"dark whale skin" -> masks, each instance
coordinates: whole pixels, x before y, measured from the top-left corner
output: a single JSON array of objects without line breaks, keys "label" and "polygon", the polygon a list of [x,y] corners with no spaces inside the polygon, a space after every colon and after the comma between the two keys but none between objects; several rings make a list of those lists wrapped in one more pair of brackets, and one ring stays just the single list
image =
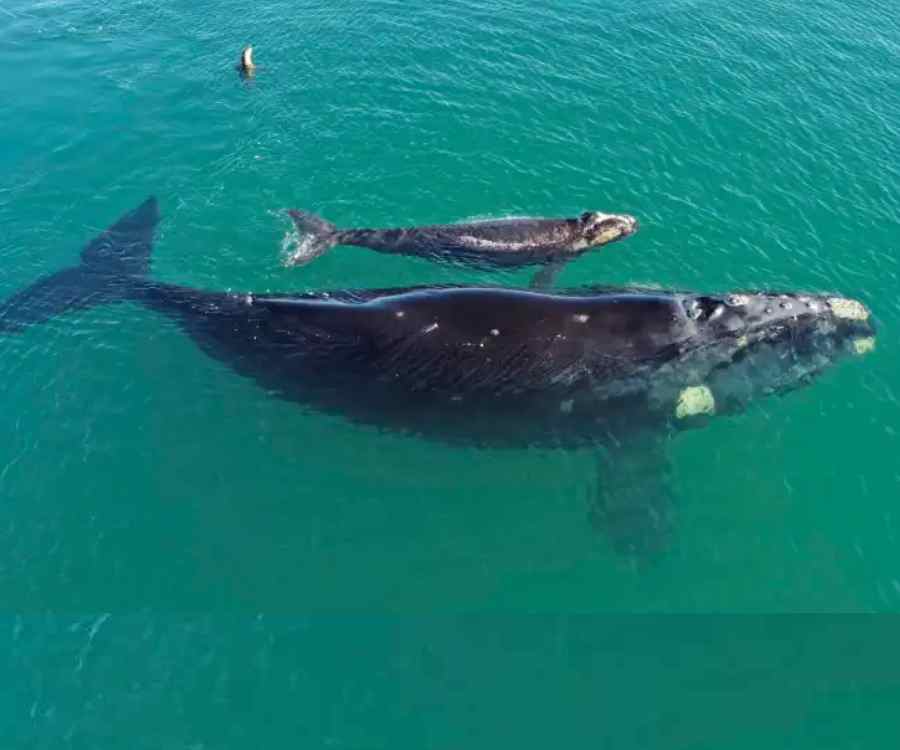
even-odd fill
[{"label": "dark whale skin", "polygon": [[364,422],[455,441],[461,439],[511,446],[534,445],[576,445],[596,439],[598,424],[620,422],[616,413],[646,392],[653,366],[677,353],[678,319],[685,317],[676,297],[643,293],[549,294],[498,288],[458,287],[349,291],[290,296],[232,295],[150,283],[134,291],[134,298],[178,322],[203,350],[281,396]]}]

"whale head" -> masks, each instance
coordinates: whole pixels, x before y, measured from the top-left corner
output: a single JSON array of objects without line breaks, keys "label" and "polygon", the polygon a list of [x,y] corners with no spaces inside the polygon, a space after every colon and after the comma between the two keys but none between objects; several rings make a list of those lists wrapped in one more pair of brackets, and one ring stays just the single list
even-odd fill
[{"label": "whale head", "polygon": [[806,385],[844,357],[864,355],[875,348],[875,327],[868,309],[858,301],[841,297],[794,294],[751,294],[703,295],[684,295],[679,298],[673,325],[680,329],[678,355],[661,367],[655,388],[655,401],[678,420],[699,415],[725,414],[743,411],[756,398],[782,394]]},{"label": "whale head", "polygon": [[598,247],[627,237],[635,233],[638,228],[638,221],[633,216],[626,214],[608,214],[600,212],[585,212],[579,218],[579,227],[583,244],[582,248]]}]

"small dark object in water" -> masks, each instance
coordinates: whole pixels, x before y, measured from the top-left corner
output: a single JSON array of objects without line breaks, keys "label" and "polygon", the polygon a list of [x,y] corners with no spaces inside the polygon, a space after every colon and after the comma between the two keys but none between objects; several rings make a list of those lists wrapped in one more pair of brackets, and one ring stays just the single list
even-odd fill
[{"label": "small dark object in water", "polygon": [[253,46],[247,46],[242,51],[239,63],[237,67],[243,77],[252,77],[255,73],[256,66],[252,58],[253,50]]}]

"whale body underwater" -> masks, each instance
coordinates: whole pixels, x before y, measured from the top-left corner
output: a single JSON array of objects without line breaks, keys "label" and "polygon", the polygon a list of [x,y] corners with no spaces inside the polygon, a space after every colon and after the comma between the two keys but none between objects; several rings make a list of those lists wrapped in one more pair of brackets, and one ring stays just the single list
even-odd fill
[{"label": "whale body underwater", "polygon": [[78,265],[47,276],[0,304],[0,332],[12,334],[71,310],[126,301],[141,304],[175,322],[202,350],[280,397],[368,425],[430,439],[495,447],[587,449],[596,457],[597,489],[590,515],[619,551],[642,556],[665,548],[674,519],[667,446],[673,436],[714,416],[742,411],[756,398],[784,393],[805,384],[846,356],[862,354],[874,347],[875,328],[867,307],[854,300],[831,296],[743,292],[718,295],[624,289],[590,288],[551,293],[503,288],[454,286],[258,295],[208,291],[154,281],[149,275],[154,232],[159,219],[158,203],[152,197],[86,245]]}]

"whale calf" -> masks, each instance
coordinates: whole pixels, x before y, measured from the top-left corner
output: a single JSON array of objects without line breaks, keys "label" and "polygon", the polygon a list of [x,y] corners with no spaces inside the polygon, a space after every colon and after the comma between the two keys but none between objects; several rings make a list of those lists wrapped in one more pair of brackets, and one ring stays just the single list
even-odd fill
[{"label": "whale calf", "polygon": [[384,253],[424,257],[432,260],[456,262],[483,268],[511,268],[532,265],[548,265],[552,269],[535,278],[535,286],[549,286],[561,265],[591,249],[600,247],[633,234],[638,230],[638,221],[630,215],[586,212],[576,218],[558,219],[536,218],[514,218],[463,223],[389,229],[340,229],[317,215],[291,209],[290,215],[304,240],[287,261],[290,266],[309,262],[336,245],[351,245],[369,248]]},{"label": "whale calf", "polygon": [[160,213],[152,197],[87,244],[77,265],[48,276],[0,304],[0,331],[13,333],[72,309],[127,301],[145,306],[172,320],[208,354],[281,397],[364,424],[441,441],[510,448],[537,446],[589,450],[596,456],[597,490],[592,515],[620,551],[642,556],[664,548],[671,529],[673,512],[666,447],[673,435],[715,416],[743,411],[753,400],[804,386],[844,357],[872,350],[876,332],[869,310],[858,301],[837,296],[767,293],[706,294],[598,288],[553,293],[490,287],[420,287],[289,294],[235,294],[157,282],[149,276],[153,233]]}]

